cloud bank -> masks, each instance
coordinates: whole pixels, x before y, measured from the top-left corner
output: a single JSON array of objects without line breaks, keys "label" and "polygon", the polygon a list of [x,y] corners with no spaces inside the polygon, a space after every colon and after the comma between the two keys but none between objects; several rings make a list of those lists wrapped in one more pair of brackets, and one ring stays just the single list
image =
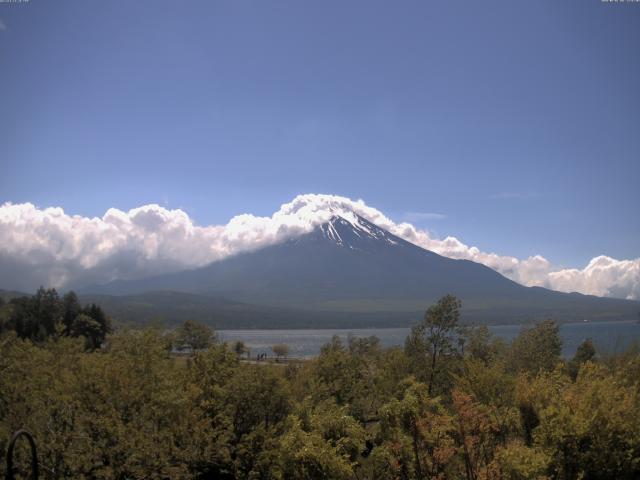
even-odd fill
[{"label": "cloud bank", "polygon": [[31,291],[40,285],[68,288],[121,279],[125,280],[202,266],[233,254],[275,244],[310,231],[336,214],[354,212],[410,242],[448,257],[479,262],[524,285],[547,287],[556,290],[640,300],[640,258],[632,260],[618,260],[605,256],[594,257],[583,269],[563,269],[555,267],[543,257],[538,255],[523,259],[486,252],[465,244],[455,237],[435,238],[427,231],[406,222],[397,223],[363,201],[330,195],[307,194],[298,196],[284,205],[270,217],[260,217],[249,214],[237,215],[225,225],[199,226],[182,210],[170,210],[154,204],[128,210],[109,209],[101,219],[66,214],[61,208],[39,208],[30,203],[18,204],[6,203],[0,207],[0,288]]}]

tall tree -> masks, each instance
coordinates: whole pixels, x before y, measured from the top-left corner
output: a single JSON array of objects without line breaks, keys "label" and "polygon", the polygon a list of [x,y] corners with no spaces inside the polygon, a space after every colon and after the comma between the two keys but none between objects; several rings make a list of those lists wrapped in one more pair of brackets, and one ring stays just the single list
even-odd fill
[{"label": "tall tree", "polygon": [[243,341],[239,340],[233,344],[233,349],[239,357],[240,357],[246,353],[248,354],[250,351]]},{"label": "tall tree", "polygon": [[574,381],[577,377],[581,366],[585,363],[594,359],[596,354],[596,350],[592,340],[591,339],[587,339],[579,345],[576,353],[572,359],[568,364],[568,369],[571,376]]},{"label": "tall tree", "polygon": [[[54,289],[45,289],[41,286],[31,300],[31,313],[36,321],[40,326],[37,340],[43,340],[48,336],[55,334],[57,330],[57,326],[61,323],[64,313],[64,308],[56,290]],[[41,337],[44,332],[44,338]]]},{"label": "tall tree", "polygon": [[562,348],[562,343],[557,323],[551,320],[546,320],[536,324],[532,327],[524,329],[513,342],[509,354],[509,364],[512,369],[516,371],[525,371],[536,374],[541,370],[552,370],[559,361]]},{"label": "tall tree", "polygon": [[419,367],[426,367],[426,378],[429,396],[433,393],[435,383],[437,376],[442,370],[445,364],[443,359],[456,353],[454,339],[462,334],[459,322],[461,303],[454,295],[445,295],[436,304],[429,307],[422,322],[412,327],[410,334],[405,345],[405,350],[408,356],[418,359]]},{"label": "tall tree", "polygon": [[428,395],[426,386],[409,379],[399,386],[399,398],[393,399],[381,408],[380,437],[385,440],[383,446],[393,451],[400,471],[395,474],[393,478],[414,478],[419,480],[425,478],[435,479],[452,478],[444,472],[455,452],[452,435],[455,429],[452,418],[441,404],[438,398],[432,398]]},{"label": "tall tree", "polygon": [[177,329],[177,344],[178,348],[187,348],[193,351],[208,349],[214,342],[216,338],[214,333],[208,326],[192,320],[187,320]]},{"label": "tall tree", "polygon": [[75,318],[81,313],[82,309],[77,296],[74,291],[70,291],[62,297],[62,301],[64,306],[64,316],[63,320],[65,331],[65,333],[69,334],[72,328]]},{"label": "tall tree", "polygon": [[272,346],[272,350],[276,355],[278,360],[281,357],[285,357],[289,354],[289,349],[288,345],[284,344],[276,344]]}]

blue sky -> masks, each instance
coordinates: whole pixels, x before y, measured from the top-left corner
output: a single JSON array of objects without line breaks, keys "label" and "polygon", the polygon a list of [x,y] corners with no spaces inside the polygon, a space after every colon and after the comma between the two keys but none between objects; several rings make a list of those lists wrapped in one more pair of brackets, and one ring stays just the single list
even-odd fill
[{"label": "blue sky", "polygon": [[21,4],[0,3],[0,202],[32,202],[40,206],[61,206],[69,213],[101,216],[109,206],[127,209],[151,202],[185,210],[201,224],[223,223],[243,211],[266,216],[299,193],[329,193],[363,199],[397,221],[406,218],[441,235],[453,235],[484,250],[522,257],[539,253],[558,265],[581,266],[598,254],[630,259],[640,256],[640,222],[638,215],[640,172],[640,4],[609,4],[596,1],[377,2],[373,1],[119,1],[105,2],[32,0]]}]

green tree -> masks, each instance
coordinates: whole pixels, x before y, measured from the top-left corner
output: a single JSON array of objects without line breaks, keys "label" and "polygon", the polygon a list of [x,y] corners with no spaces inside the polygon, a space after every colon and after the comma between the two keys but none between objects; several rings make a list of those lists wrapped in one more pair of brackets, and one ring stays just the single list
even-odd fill
[{"label": "green tree", "polygon": [[510,368],[514,371],[526,371],[534,374],[541,370],[549,371],[554,369],[559,361],[562,348],[562,343],[557,323],[551,320],[545,320],[529,328],[525,328],[513,341],[508,355]]},{"label": "green tree", "polygon": [[289,352],[289,348],[288,345],[284,344],[274,344],[271,349],[278,359],[281,357],[285,357],[286,358]]},{"label": "green tree", "polygon": [[323,480],[325,479],[350,480],[354,478],[354,465],[349,459],[348,455],[343,454],[339,446],[324,438],[320,432],[314,430],[306,432],[297,417],[293,416],[289,418],[286,432],[283,436],[279,456],[281,463],[282,478],[291,479]]},{"label": "green tree", "polygon": [[322,401],[331,398],[339,405],[348,407],[349,414],[363,422],[377,417],[379,407],[395,394],[395,381],[402,372],[392,371],[393,367],[406,366],[403,355],[401,360],[394,356],[398,349],[388,355],[384,355],[379,347],[379,340],[374,337],[358,339],[349,339],[349,347],[345,348],[339,336],[334,336],[331,342],[323,346],[314,366],[311,376],[313,381],[307,389],[317,400]]},{"label": "green tree", "polygon": [[496,428],[494,432],[496,439],[504,444],[511,435],[519,433],[520,427],[520,415],[515,401],[516,389],[516,380],[515,375],[508,371],[503,360],[497,360],[487,363],[478,358],[473,357],[465,359],[463,371],[460,375],[456,375],[456,388],[472,397],[476,401],[486,407],[492,421]]},{"label": "green tree", "polygon": [[454,344],[456,336],[461,334],[459,323],[461,303],[457,298],[451,295],[445,295],[436,304],[429,307],[422,322],[413,326],[405,345],[405,351],[408,356],[413,359],[416,366],[417,373],[424,371],[429,395],[433,394],[435,384],[439,377],[446,376],[446,368],[449,363],[446,359],[453,357],[457,353]]},{"label": "green tree", "polygon": [[[35,320],[44,331],[45,335],[48,336],[56,334],[58,329],[57,327],[62,321],[64,312],[62,303],[55,289],[45,289],[41,286],[31,300],[31,310]],[[38,336],[38,340],[45,340],[42,337]]]},{"label": "green tree", "polygon": [[54,289],[52,292],[41,287],[35,295],[15,298],[10,301],[11,308],[6,311],[9,315],[5,324],[5,329],[14,330],[20,338],[26,338],[36,341],[43,341],[50,335],[56,332],[55,326],[60,316],[60,310],[57,304],[57,294]]},{"label": "green tree", "polygon": [[82,312],[82,308],[79,302],[77,295],[72,290],[62,297],[62,301],[64,310],[64,314],[63,321],[66,334],[70,334],[74,321],[78,315]]},{"label": "green tree", "polygon": [[90,304],[83,309],[82,313],[92,318],[96,322],[97,326],[89,337],[90,341],[90,346],[93,348],[97,348],[105,341],[107,334],[112,333],[111,318],[103,311],[101,307],[95,304]]},{"label": "green tree", "polygon": [[100,307],[94,304],[82,308],[75,293],[70,291],[60,300],[55,289],[45,289],[41,287],[35,295],[16,298],[12,299],[10,304],[0,309],[1,328],[5,330],[14,330],[19,337],[26,338],[36,342],[45,342],[49,337],[70,336],[83,336],[86,340],[86,348],[91,349],[98,348],[104,341],[107,334],[111,332],[111,320]]},{"label": "green tree", "polygon": [[603,479],[607,478],[626,479],[640,478],[640,436],[637,429],[640,424],[640,392],[637,379],[634,385],[627,385],[601,365],[587,362],[583,366],[575,382],[560,368],[550,372],[542,371],[534,378],[526,377],[522,379],[519,390],[520,402],[529,404],[538,419],[537,425],[532,432],[532,446],[541,449],[549,457],[549,472],[553,478],[574,479]]},{"label": "green tree", "polygon": [[163,338],[158,332],[148,330],[140,332],[122,332],[114,337],[108,350],[99,355],[85,353],[81,340],[63,337],[36,345],[27,340],[0,341],[0,457],[6,450],[6,442],[12,432],[23,427],[33,433],[38,445],[39,461],[48,479],[72,478],[188,478],[195,461],[194,456],[209,456],[212,433],[194,399],[194,388],[186,383],[185,368],[170,357]]},{"label": "green tree", "polygon": [[583,364],[594,359],[596,355],[596,350],[592,340],[591,339],[587,339],[580,344],[573,358],[568,364],[568,369],[571,377],[574,381],[577,378],[580,368]]},{"label": "green tree", "polygon": [[495,437],[493,433],[497,429],[485,407],[475,402],[473,397],[458,390],[453,390],[452,395],[453,408],[456,413],[458,440],[462,445],[462,449],[465,467],[466,480],[474,480],[487,477],[486,473],[491,467],[495,449]]},{"label": "green tree", "polygon": [[99,347],[104,339],[104,337],[101,326],[95,319],[84,313],[79,313],[74,319],[70,327],[69,332],[70,336],[77,337],[84,337],[86,341],[85,345],[89,349],[95,349]]},{"label": "green tree", "polygon": [[[457,337],[452,337],[449,354],[438,357],[437,364],[454,361],[456,368],[443,370],[449,382],[436,375],[432,396],[427,385],[411,376],[416,366],[400,347],[384,349],[376,338],[349,338],[345,344],[337,337],[323,347],[318,357],[286,366],[241,362],[237,346],[219,342],[186,358],[172,354],[172,343],[161,329],[119,330],[98,355],[87,350],[82,339],[89,330],[101,330],[100,313],[88,306],[75,313],[70,333],[60,335],[61,319],[54,334],[41,340],[6,331],[0,337],[0,477],[5,464],[6,443],[13,431],[26,427],[36,437],[41,468],[47,479],[78,478],[114,478],[327,479],[380,478],[398,480],[431,479],[506,480],[640,479],[640,350],[637,346],[595,362],[587,343],[573,358],[581,366],[575,380],[558,354],[534,363],[533,353],[553,342],[538,331],[505,352],[484,332],[467,334],[464,355],[454,349]],[[36,302],[29,296],[0,308],[0,313],[12,320],[32,321],[44,329]],[[431,356],[419,357],[424,370]],[[522,366],[511,367],[516,357]]]},{"label": "green tree", "polygon": [[13,310],[14,306],[10,304],[3,304],[0,308],[0,335],[7,331],[11,330],[12,328],[11,322],[14,314]]},{"label": "green tree", "polygon": [[496,451],[495,464],[496,469],[492,478],[499,478],[507,480],[549,480],[547,473],[549,466],[550,460],[546,454],[538,447],[529,447],[517,440],[513,440]]},{"label": "green tree", "polygon": [[189,349],[193,352],[209,348],[215,341],[216,337],[214,333],[208,326],[192,320],[187,320],[177,329],[176,338],[177,347],[181,349]]},{"label": "green tree", "polygon": [[381,409],[380,433],[381,445],[375,448],[372,454],[379,448],[383,449],[383,455],[391,454],[395,471],[392,477],[421,479],[426,478],[450,478],[446,471],[456,452],[453,435],[455,428],[452,418],[438,400],[429,396],[427,385],[409,380],[400,386],[401,394],[398,399],[393,399]]},{"label": "green tree", "polygon": [[13,298],[10,303],[13,304],[12,315],[7,324],[8,328],[16,331],[17,335],[22,338],[28,338],[34,341],[41,342],[45,341],[49,336],[59,334],[59,327],[62,322],[64,311],[62,304],[55,289],[45,289],[41,286],[34,296],[26,297]]},{"label": "green tree", "polygon": [[482,325],[469,328],[465,331],[465,356],[481,360],[484,364],[488,364],[505,354],[506,346],[502,339],[496,337],[492,334],[487,326]]},{"label": "green tree", "polygon": [[239,340],[233,344],[233,348],[237,355],[240,357],[246,353],[248,358],[250,350],[246,345],[245,345],[243,341]]}]

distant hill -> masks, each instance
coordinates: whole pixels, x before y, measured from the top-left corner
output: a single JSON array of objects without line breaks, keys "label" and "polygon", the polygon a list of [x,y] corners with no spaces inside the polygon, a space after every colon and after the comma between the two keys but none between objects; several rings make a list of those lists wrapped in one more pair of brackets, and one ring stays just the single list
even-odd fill
[{"label": "distant hill", "polygon": [[218,329],[263,329],[312,328],[360,328],[394,326],[408,326],[421,317],[424,312],[413,312],[413,315],[406,312],[379,312],[374,315],[364,312],[305,310],[290,308],[282,308],[264,305],[254,305],[176,291],[157,291],[123,296],[92,294],[83,294],[79,297],[82,304],[95,303],[103,307],[116,321],[116,325],[176,325],[188,319],[196,320],[210,325]]},{"label": "distant hill", "polygon": [[638,319],[640,302],[557,292],[537,287],[525,287],[478,263],[447,258],[410,243],[358,216],[348,218],[337,216],[307,234],[276,245],[233,256],[198,269],[127,282],[120,281],[81,290],[81,298],[99,302],[115,315],[131,320],[157,317],[169,321],[192,318],[204,320],[220,328],[275,327],[397,326],[407,325],[421,317],[428,305],[449,292],[463,300],[463,321],[489,323],[517,323],[550,317],[562,321]]},{"label": "distant hill", "polygon": [[17,291],[13,291],[5,290],[0,289],[0,296],[4,301],[8,301],[14,298],[22,297],[24,296],[28,296],[29,294]]}]

